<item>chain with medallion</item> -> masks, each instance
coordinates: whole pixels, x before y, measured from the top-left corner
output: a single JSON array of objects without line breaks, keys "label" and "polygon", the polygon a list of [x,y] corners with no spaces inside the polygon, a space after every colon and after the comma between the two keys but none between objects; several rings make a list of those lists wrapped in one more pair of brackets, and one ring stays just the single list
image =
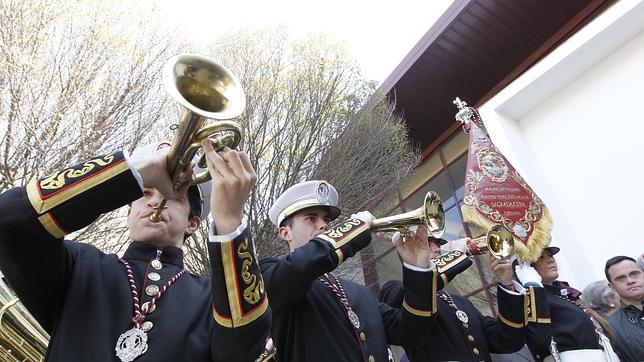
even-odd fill
[{"label": "chain with medallion", "polygon": [[[130,285],[133,299],[134,311],[134,315],[131,320],[132,320],[134,327],[120,335],[115,347],[116,355],[122,362],[130,362],[145,353],[148,348],[147,342],[148,338],[147,333],[140,327],[145,319],[145,315],[150,313],[156,308],[156,302],[167,290],[167,289],[187,271],[185,268],[180,271],[167,281],[150,301],[140,305],[138,294],[131,267],[128,262],[123,259],[119,258],[119,262],[124,265]],[[157,260],[153,260],[151,263],[154,269],[161,270],[161,263]]]},{"label": "chain with medallion", "polygon": [[348,318],[351,324],[357,331],[360,327],[360,321],[358,316],[353,310],[349,304],[346,294],[339,281],[333,274],[326,274],[323,276],[319,277],[319,280],[331,290],[336,296],[344,308]]}]

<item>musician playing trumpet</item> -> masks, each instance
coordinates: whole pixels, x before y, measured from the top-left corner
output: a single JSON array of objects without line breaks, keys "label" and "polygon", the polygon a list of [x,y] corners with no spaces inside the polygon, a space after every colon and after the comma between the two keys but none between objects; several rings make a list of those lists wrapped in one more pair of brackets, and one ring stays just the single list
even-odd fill
[{"label": "musician playing trumpet", "polygon": [[[437,311],[434,324],[426,329],[417,331],[430,337],[423,345],[410,345],[403,343],[405,351],[411,361],[491,361],[490,353],[510,353],[518,351],[524,346],[526,339],[526,329],[525,312],[529,305],[529,298],[525,298],[523,286],[513,281],[512,261],[490,256],[490,267],[498,280],[497,289],[498,317],[483,316],[470,301],[465,298],[448,293],[442,290],[448,282],[472,265],[472,261],[467,256],[469,238],[461,239],[451,244],[451,251],[443,255],[441,249],[450,248],[446,240],[428,236],[426,226],[419,226],[413,236],[413,240],[424,240],[428,245],[431,260],[437,266],[438,278],[438,292]],[[398,281],[389,281],[381,287],[381,300],[394,307],[399,306],[406,288]],[[401,234],[394,234],[392,242],[398,242]]]},{"label": "musician playing trumpet", "polygon": [[269,211],[269,219],[277,227],[280,238],[288,244],[290,252],[282,257],[262,259],[260,263],[273,313],[272,337],[276,346],[278,361],[387,362],[388,358],[387,344],[419,345],[426,342],[427,334],[417,332],[431,327],[436,309],[436,294],[434,288],[437,282],[435,266],[429,259],[429,250],[426,243],[411,241],[397,243],[396,248],[403,262],[403,281],[406,291],[404,304],[393,308],[380,302],[365,286],[337,277],[332,273],[338,266],[372,242],[370,228],[373,217],[369,212],[361,212],[334,227],[329,224],[340,215],[337,190],[327,181],[306,181],[290,187],[278,198]]},{"label": "musician playing trumpet", "polygon": [[[193,169],[190,164],[179,174],[177,183],[173,186],[168,171],[167,148],[151,145],[135,152],[130,158],[123,151],[101,156],[0,194],[0,267],[14,287],[22,302],[51,336],[46,361],[252,361],[263,352],[270,322],[270,312],[242,208],[257,179],[246,153],[225,148],[217,153],[208,141],[203,141],[209,173],[214,181],[192,186]],[[88,225],[101,214],[129,204],[128,225],[132,241],[122,257],[101,252],[92,245],[64,240],[65,235]],[[182,245],[210,212],[214,215],[208,246],[213,278],[194,275],[184,269]],[[154,223],[149,219],[163,197],[167,199],[159,222]]]}]

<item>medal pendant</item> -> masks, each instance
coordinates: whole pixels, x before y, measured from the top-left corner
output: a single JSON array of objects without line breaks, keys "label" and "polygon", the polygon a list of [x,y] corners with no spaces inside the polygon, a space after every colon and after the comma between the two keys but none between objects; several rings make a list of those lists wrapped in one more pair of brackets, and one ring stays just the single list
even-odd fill
[{"label": "medal pendant", "polygon": [[142,330],[138,328],[133,328],[120,335],[115,348],[116,356],[123,362],[130,362],[146,352],[148,347],[147,344],[147,334]]},{"label": "medal pendant", "polygon": [[356,330],[360,328],[360,323],[359,318],[355,312],[351,309],[348,309],[347,314],[350,321],[353,326]]},{"label": "medal pendant", "polygon": [[461,310],[457,310],[456,313],[457,318],[463,323],[468,323],[469,319],[467,313]]}]

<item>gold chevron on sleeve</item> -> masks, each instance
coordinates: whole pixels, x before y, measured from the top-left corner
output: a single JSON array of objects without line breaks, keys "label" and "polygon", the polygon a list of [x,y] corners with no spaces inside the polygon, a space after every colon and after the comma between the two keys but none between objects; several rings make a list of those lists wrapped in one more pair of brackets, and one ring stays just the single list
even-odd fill
[{"label": "gold chevron on sleeve", "polygon": [[436,264],[437,270],[439,273],[443,273],[463,260],[467,258],[466,254],[460,251],[452,251],[444,255],[438,257],[430,259]]},{"label": "gold chevron on sleeve", "polygon": [[29,200],[32,206],[38,214],[42,214],[70,199],[75,196],[84,192],[130,169],[123,158],[113,163],[109,164],[98,171],[84,178],[80,178],[76,180],[68,179],[67,183],[58,188],[55,192],[44,194],[41,189],[41,180],[35,180],[29,183],[26,188]]},{"label": "gold chevron on sleeve", "polygon": [[264,293],[262,293],[262,300],[253,308],[245,313],[242,304],[241,291],[239,287],[238,275],[237,270],[235,252],[233,241],[220,242],[221,255],[228,299],[231,316],[227,317],[219,314],[213,304],[213,315],[216,322],[221,325],[230,328],[242,326],[250,323],[262,316],[266,311],[268,307],[268,299]]},{"label": "gold chevron on sleeve", "polygon": [[358,219],[353,218],[347,220],[339,225],[316,237],[328,242],[336,249],[340,248],[356,236],[366,230],[368,230],[367,224]]}]

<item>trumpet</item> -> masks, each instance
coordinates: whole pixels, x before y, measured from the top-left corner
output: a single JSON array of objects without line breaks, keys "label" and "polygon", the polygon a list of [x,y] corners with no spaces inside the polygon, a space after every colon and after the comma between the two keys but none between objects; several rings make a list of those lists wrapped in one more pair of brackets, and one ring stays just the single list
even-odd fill
[{"label": "trumpet", "polygon": [[419,225],[426,225],[429,235],[435,238],[441,238],[444,232],[445,226],[445,219],[444,210],[439,195],[433,191],[429,191],[425,196],[424,201],[422,206],[414,210],[401,214],[382,218],[374,219],[371,224],[370,230],[382,232],[399,232],[404,235],[409,234],[408,226]]},{"label": "trumpet", "polygon": [[[192,160],[200,148],[200,142],[207,137],[211,141],[215,150],[220,150],[227,146],[233,149],[237,147],[243,136],[241,127],[235,122],[229,120],[240,115],[245,108],[246,98],[240,82],[228,69],[208,58],[194,54],[181,54],[170,59],[164,66],[162,74],[164,85],[169,93],[180,105],[180,114],[175,136],[168,154],[168,171],[174,185],[177,181],[180,173]],[[167,199],[163,198],[150,218],[152,222],[159,222]],[[207,170],[196,175],[192,183],[196,184],[208,181],[210,176]],[[206,168],[206,162],[202,155],[198,163],[199,167]],[[208,118],[216,121],[204,126]]]},{"label": "trumpet", "polygon": [[514,240],[512,234],[506,227],[497,224],[490,227],[484,236],[473,239],[468,242],[468,249],[465,251],[468,256],[485,254],[489,252],[494,258],[502,260],[510,259],[515,254],[514,249]]}]

